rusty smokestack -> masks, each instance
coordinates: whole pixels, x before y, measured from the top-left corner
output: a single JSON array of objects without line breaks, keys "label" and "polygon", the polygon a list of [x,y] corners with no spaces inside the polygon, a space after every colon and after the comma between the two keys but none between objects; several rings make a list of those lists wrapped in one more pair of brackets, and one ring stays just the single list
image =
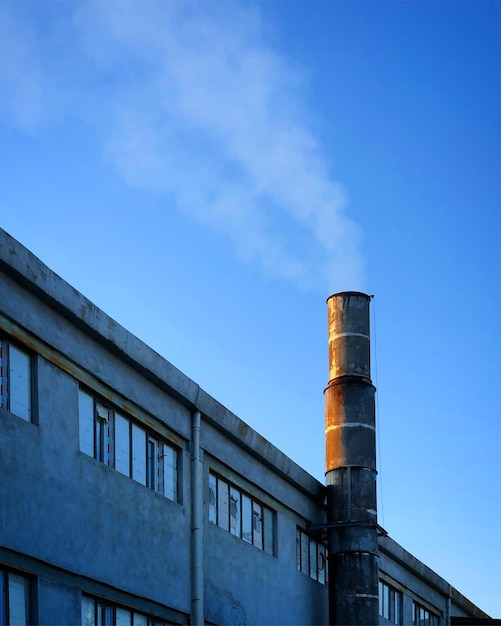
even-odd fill
[{"label": "rusty smokestack", "polygon": [[329,359],[329,382],[325,391],[326,409],[326,470],[329,567],[329,623],[334,626],[373,626],[378,623],[378,555],[376,481],[375,394],[370,373],[370,336],[369,305],[371,297],[359,292],[344,292],[335,294],[328,299]]}]

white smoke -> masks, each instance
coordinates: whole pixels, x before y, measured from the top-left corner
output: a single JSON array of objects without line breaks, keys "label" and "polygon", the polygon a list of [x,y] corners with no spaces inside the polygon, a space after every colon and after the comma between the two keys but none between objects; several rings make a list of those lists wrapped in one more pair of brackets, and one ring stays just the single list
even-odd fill
[{"label": "white smoke", "polygon": [[[305,89],[299,73],[269,41],[269,32],[258,7],[233,1],[94,0],[81,4],[63,3],[67,45],[77,47],[81,65],[69,81],[72,91],[83,97],[70,97],[72,112],[97,128],[108,158],[128,185],[153,191],[165,197],[165,210],[181,209],[230,240],[240,258],[260,265],[268,274],[289,280],[304,289],[353,289],[361,287],[362,264],[359,227],[345,215],[345,192],[332,177],[324,149],[310,128]],[[25,92],[29,87],[21,81],[17,85],[17,99],[34,103],[40,99]],[[21,114],[28,118],[37,114],[28,110]]]}]

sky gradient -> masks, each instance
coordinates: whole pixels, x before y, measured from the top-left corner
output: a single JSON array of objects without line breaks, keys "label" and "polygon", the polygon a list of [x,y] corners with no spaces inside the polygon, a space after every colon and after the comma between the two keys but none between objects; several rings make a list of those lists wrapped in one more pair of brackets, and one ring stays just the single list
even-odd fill
[{"label": "sky gradient", "polygon": [[324,481],[324,390],[328,377],[325,298],[346,288],[376,294],[371,307],[373,327],[373,380],[377,387],[379,519],[390,535],[492,616],[501,618],[499,520],[501,516],[501,390],[500,287],[501,3],[488,1],[335,1],[267,0],[263,2],[123,0],[90,1],[0,0],[0,225],[121,324],[140,337],[318,479]]}]

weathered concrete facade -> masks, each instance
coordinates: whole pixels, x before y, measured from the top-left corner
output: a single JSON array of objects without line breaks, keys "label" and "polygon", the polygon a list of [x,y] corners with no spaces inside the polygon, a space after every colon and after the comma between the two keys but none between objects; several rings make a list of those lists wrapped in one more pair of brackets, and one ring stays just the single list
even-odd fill
[{"label": "weathered concrete facade", "polygon": [[[0,416],[0,580],[6,601],[0,600],[0,624],[12,622],[46,624],[128,623],[133,624],[198,623],[196,607],[201,608],[204,622],[214,624],[327,624],[329,620],[323,530],[327,521],[326,488],[169,363],[84,298],[5,232],[0,230],[0,341],[2,365]],[[382,580],[403,593],[403,623],[412,623],[412,601],[419,601],[445,624],[451,615],[486,617],[482,612],[388,538],[381,538],[379,561]],[[84,400],[92,401],[90,451],[86,450]],[[20,395],[29,394],[30,410],[28,418],[14,407]],[[195,499],[201,503],[201,524],[194,539],[193,528],[197,526]],[[199,447],[194,436],[194,415],[201,415]],[[194,477],[198,467],[200,482],[198,494]],[[128,429],[126,438],[120,439],[120,428]],[[195,570],[203,584],[198,590]],[[393,623],[381,616],[380,624]],[[30,375],[22,379],[25,365]]]}]

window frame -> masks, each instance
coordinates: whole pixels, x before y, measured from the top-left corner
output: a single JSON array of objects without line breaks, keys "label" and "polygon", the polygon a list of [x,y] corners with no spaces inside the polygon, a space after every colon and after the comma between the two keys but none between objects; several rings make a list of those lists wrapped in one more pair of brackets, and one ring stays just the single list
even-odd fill
[{"label": "window frame", "polygon": [[[178,447],[128,414],[116,409],[113,405],[82,385],[79,385],[79,448],[81,452],[112,468],[127,477],[172,501],[179,502],[179,459],[180,451]],[[165,471],[166,458],[169,463],[169,471]],[[117,434],[120,430],[120,442]],[[92,410],[89,403],[92,402]],[[152,448],[154,453],[150,455]]]},{"label": "window frame", "polygon": [[296,528],[296,552],[297,570],[323,585],[327,584],[328,577],[327,564],[327,545],[298,526]]},{"label": "window frame", "polygon": [[[36,373],[36,354],[18,342],[12,340],[6,336],[0,333],[0,408],[1,408],[27,422],[36,424],[37,405],[35,401],[37,380]],[[27,358],[27,384],[28,386],[27,395],[24,399],[26,404],[25,411],[16,411],[13,407],[13,398],[12,381],[13,375],[11,370],[12,356],[12,350],[16,351]]]},{"label": "window frame", "polygon": [[[276,512],[264,503],[225,478],[210,469],[209,474],[209,522],[262,551],[276,557]],[[214,493],[214,500],[211,499]]]},{"label": "window frame", "polygon": [[403,593],[387,582],[383,579],[379,579],[378,584],[379,608],[379,616],[399,626],[403,624]]},{"label": "window frame", "polygon": [[26,626],[35,622],[34,615],[34,602],[33,579],[32,577],[6,566],[0,565],[0,624],[9,626],[13,617],[17,618],[15,624],[19,624],[18,620],[20,616],[12,616],[11,611],[11,591],[10,578],[14,576],[22,579],[24,587],[24,598],[25,608],[24,623]]},{"label": "window frame", "polygon": [[[417,601],[413,599],[413,626],[439,626],[441,622],[441,615],[436,613]],[[421,612],[424,615],[421,618]],[[417,615],[418,611],[420,613]]]},{"label": "window frame", "polygon": [[164,486],[163,460],[164,456],[163,449],[165,443],[152,433],[147,431],[146,434],[146,445],[147,449],[146,460],[146,486],[157,493],[162,493],[165,491]]},{"label": "window frame", "polygon": [[[80,611],[82,626],[87,626],[84,620],[83,610],[84,612],[86,602],[92,603],[94,621],[87,625],[89,626],[115,626],[117,622],[117,610],[123,612],[128,612],[130,619],[128,626],[136,626],[138,622],[144,626],[169,626],[173,623],[162,618],[158,618],[128,606],[110,601],[90,595],[82,592],[81,601],[81,609]],[[140,623],[138,618],[143,618]]]}]

